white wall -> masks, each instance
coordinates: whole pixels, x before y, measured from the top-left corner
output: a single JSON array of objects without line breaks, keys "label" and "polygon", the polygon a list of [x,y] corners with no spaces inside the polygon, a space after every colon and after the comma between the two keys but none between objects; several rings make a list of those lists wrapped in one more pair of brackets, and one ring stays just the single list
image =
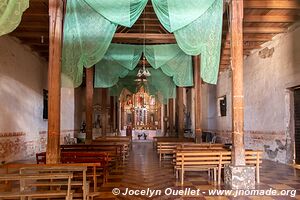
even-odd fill
[{"label": "white wall", "polygon": [[[297,28],[285,34],[279,35],[273,38],[273,41],[265,44],[263,48],[244,59],[244,76],[245,130],[245,142],[246,148],[261,149],[265,151],[265,158],[285,163],[291,163],[290,157],[293,153],[290,147],[292,145],[289,139],[290,133],[287,129],[286,121],[289,114],[289,103],[286,99],[288,89],[300,85],[300,28]],[[231,138],[231,131],[232,127],[231,116],[231,72],[228,70],[220,74],[216,90],[216,98],[227,95],[227,117],[215,117],[215,121],[217,125],[215,129],[204,124],[204,129],[217,132],[220,140],[228,142]],[[270,49],[274,48],[274,52],[264,58],[259,52],[266,47]],[[216,106],[217,99],[203,102],[203,107]],[[208,96],[208,91],[202,96]],[[209,118],[211,114],[202,117]],[[204,119],[206,122],[208,119]]]},{"label": "white wall", "polygon": [[75,126],[75,90],[72,88],[62,88],[61,91],[61,130],[69,130],[73,131]]},{"label": "white wall", "polygon": [[201,124],[203,131],[212,130],[216,130],[217,128],[217,123],[216,118],[217,114],[216,103],[216,86],[214,85],[207,84],[203,84],[202,87],[202,124]]},{"label": "white wall", "polygon": [[[47,120],[43,120],[43,89],[47,89],[47,79],[48,63],[43,59],[33,52],[27,46],[23,45],[15,38],[8,36],[1,36],[0,39],[0,113],[0,162],[8,162],[26,159],[34,159],[35,153],[40,151],[44,151],[46,147],[47,133]],[[71,136],[74,134],[75,120],[75,94],[74,89],[68,88],[61,88],[61,142],[63,142],[63,138],[66,134]]]},{"label": "white wall", "polygon": [[[13,159],[21,159],[27,156],[31,156],[37,147],[37,142],[39,138],[39,131],[47,129],[47,121],[43,121],[43,89],[46,89],[47,85],[47,63],[28,48],[22,45],[13,38],[6,36],[1,36],[0,39],[0,111],[0,143],[0,161],[9,161]],[[11,157],[12,153],[15,154],[13,158]],[[22,146],[26,143],[27,147]]]}]

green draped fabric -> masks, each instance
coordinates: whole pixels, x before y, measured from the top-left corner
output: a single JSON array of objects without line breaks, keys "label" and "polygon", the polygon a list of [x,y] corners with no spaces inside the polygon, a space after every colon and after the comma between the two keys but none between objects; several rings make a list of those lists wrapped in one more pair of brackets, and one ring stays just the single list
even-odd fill
[{"label": "green draped fabric", "polygon": [[114,86],[118,82],[119,78],[124,78],[128,74],[129,70],[133,70],[137,65],[139,61],[142,54],[142,46],[133,45],[119,44],[111,44],[104,57],[100,62],[96,64],[95,71],[95,79],[94,88],[106,88]]},{"label": "green draped fabric", "polygon": [[[175,98],[176,94],[176,86],[170,77],[164,74],[161,69],[156,69],[150,68],[149,71],[150,71],[152,75],[151,76],[147,78],[146,87],[150,95],[155,95],[159,94],[163,97],[163,101],[162,102],[170,98]],[[120,78],[117,84],[110,88],[109,87],[110,95],[113,96],[119,96],[124,88],[128,89],[130,92],[135,93],[138,91],[138,86],[137,81],[134,81],[138,78],[136,76],[138,69],[134,69],[134,70],[128,72],[127,76],[123,78]]]},{"label": "green draped fabric", "polygon": [[133,25],[140,15],[144,9],[146,5],[148,0],[114,0],[116,1],[110,0],[83,0],[87,3],[99,13],[110,21],[123,26],[130,27]]},{"label": "green draped fabric", "polygon": [[150,68],[149,70],[151,74],[151,76],[147,78],[149,85],[152,85],[156,90],[160,92],[162,96],[166,99],[171,98],[175,98],[176,94],[176,86],[170,77],[166,75],[159,69],[154,69]]},{"label": "green draped fabric", "polygon": [[217,80],[220,58],[222,27],[223,4],[223,0],[189,0],[185,1],[177,0],[152,0],[153,7],[162,25],[170,32],[174,33],[177,43],[184,52],[189,55],[197,55],[201,54],[201,77],[206,83],[216,84]]},{"label": "green draped fabric", "polygon": [[155,11],[159,19],[162,24],[169,32],[173,32],[184,27],[185,26],[189,24],[201,16],[212,5],[215,0],[152,0],[152,4]]},{"label": "green draped fabric", "polygon": [[118,84],[114,85],[115,86],[109,88],[108,91],[109,89],[109,94],[110,96],[114,96],[119,97],[121,93],[124,88],[123,85],[119,84]]},{"label": "green draped fabric", "polygon": [[186,54],[175,44],[169,44],[165,45],[147,45],[145,55],[148,61],[152,67],[156,69],[160,68],[168,76],[173,77],[173,81],[177,86],[184,87],[193,86],[193,77],[192,60],[191,56]]},{"label": "green draped fabric", "polygon": [[[112,6],[121,1],[119,0],[111,0],[106,3],[99,5],[98,1],[86,0],[67,1],[67,10],[64,25],[64,37],[62,67],[62,86],[77,87],[81,84],[82,80],[83,67],[91,67],[100,61],[105,54],[110,44],[118,24],[127,24],[128,16],[132,25],[141,13],[145,6],[145,1],[122,0],[122,5],[128,5],[124,7],[124,12],[122,8],[117,9],[112,9],[110,14],[108,13]],[[118,15],[114,12],[121,12],[122,15]],[[125,12],[127,17],[122,16]],[[113,19],[116,21],[109,21]]]},{"label": "green draped fabric", "polygon": [[117,44],[111,44],[106,54],[104,59],[110,59],[114,60],[124,67],[128,69],[128,70],[132,70],[136,67],[140,60],[142,53],[142,48],[144,48],[140,45]]},{"label": "green draped fabric", "polygon": [[[111,44],[103,59],[98,63],[96,64],[95,75],[95,87],[104,88],[111,87],[116,84],[119,78],[123,78],[128,74],[129,70],[133,70],[137,65],[140,59],[142,52],[143,47],[140,45],[112,44]],[[187,55],[175,44],[167,45],[147,45],[144,53],[151,66],[156,69],[160,68],[164,74],[172,78],[176,85],[182,87],[193,86],[193,80],[192,61],[191,56]],[[136,77],[137,72],[133,75]]]},{"label": "green draped fabric", "polygon": [[[190,55],[197,55],[201,54],[201,75],[203,80],[208,83],[215,84],[217,83],[218,73],[220,61],[221,42],[222,36],[222,16],[223,4],[221,0],[216,0],[212,6],[202,16],[185,27],[174,32],[175,37],[178,44],[182,50],[186,53]],[[190,34],[192,33],[198,33],[196,34]]]},{"label": "green draped fabric", "polygon": [[18,26],[21,21],[22,15],[25,10],[29,7],[29,0],[0,0],[0,36],[11,32]]}]

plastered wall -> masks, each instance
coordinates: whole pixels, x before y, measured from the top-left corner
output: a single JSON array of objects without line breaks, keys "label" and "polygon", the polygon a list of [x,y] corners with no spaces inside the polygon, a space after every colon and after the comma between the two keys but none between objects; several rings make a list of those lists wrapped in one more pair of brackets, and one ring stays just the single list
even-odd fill
[{"label": "plastered wall", "polygon": [[[260,149],[264,151],[264,158],[284,163],[293,163],[293,131],[290,126],[291,104],[292,93],[290,88],[300,85],[300,28],[296,24],[289,32],[281,35],[275,36],[272,41],[267,43],[259,50],[244,59],[244,80],[245,126],[245,148]],[[203,102],[204,112],[208,115],[203,115],[203,129],[218,133],[218,139],[224,142],[231,142],[232,119],[231,114],[232,109],[231,102],[231,72],[228,70],[220,74],[217,86],[213,89],[211,85],[203,85]],[[219,117],[216,112],[206,110],[213,107],[217,108],[217,97],[227,96],[227,117]],[[216,90],[215,91],[216,97],[210,99],[212,90]],[[210,120],[214,121],[216,125],[215,127],[208,125]]]},{"label": "plastered wall", "polygon": [[[36,152],[45,150],[47,134],[47,120],[43,120],[43,89],[47,89],[47,76],[48,64],[45,60],[41,58],[35,53],[31,51],[29,47],[23,45],[15,38],[8,36],[1,36],[0,39],[0,163],[29,159],[34,159]],[[74,134],[74,89],[63,88],[61,91],[61,127],[62,133],[61,142],[63,142],[63,136]]]}]

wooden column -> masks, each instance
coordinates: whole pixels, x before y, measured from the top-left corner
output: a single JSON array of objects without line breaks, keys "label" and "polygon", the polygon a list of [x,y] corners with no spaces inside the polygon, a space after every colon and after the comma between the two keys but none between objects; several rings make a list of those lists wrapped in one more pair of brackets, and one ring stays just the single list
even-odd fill
[{"label": "wooden column", "polygon": [[108,122],[107,117],[107,89],[103,88],[102,89],[102,107],[101,105],[102,109],[102,136],[104,136],[105,138],[107,131],[107,126]]},{"label": "wooden column", "polygon": [[158,122],[158,124],[157,129],[161,129],[162,128],[161,121],[161,114],[162,114],[161,110],[161,106],[160,105],[157,109],[157,118],[154,120]]},{"label": "wooden column", "polygon": [[124,108],[120,100],[119,104],[120,110],[120,115],[119,113],[120,117],[119,120],[121,121],[119,122],[120,124],[120,131],[123,130],[124,126]]},{"label": "wooden column", "polygon": [[173,135],[174,129],[173,131],[174,127],[174,99],[169,99],[169,131],[170,135]]},{"label": "wooden column", "polygon": [[201,143],[202,141],[202,131],[201,124],[202,120],[201,101],[202,103],[201,94],[201,74],[200,61],[200,57],[199,55],[197,56],[193,56],[194,80],[194,85],[195,99],[194,104],[195,102],[195,138],[197,143]]},{"label": "wooden column", "polygon": [[135,110],[133,108],[132,112],[132,116],[131,123],[132,123],[131,128],[134,129],[135,127],[135,122],[136,124],[135,118],[136,118],[135,114]]},{"label": "wooden column", "polygon": [[165,121],[165,117],[166,119],[168,114],[167,111],[167,104],[162,104],[163,108],[163,112],[162,119],[163,117],[162,122],[163,120],[162,124],[163,122],[163,130],[162,130],[164,134],[164,136],[166,136],[167,130],[167,121]]},{"label": "wooden column", "polygon": [[91,67],[86,69],[86,142],[87,144],[91,143],[92,139],[93,121],[93,98],[94,90],[93,81],[94,71],[94,67]]},{"label": "wooden column", "polygon": [[178,136],[179,138],[183,138],[184,136],[184,111],[183,96],[183,92],[184,88],[182,87],[177,87],[177,106],[178,110],[175,112],[178,112]]},{"label": "wooden column", "polygon": [[[116,122],[116,129],[117,131],[121,131],[120,126],[121,128],[120,124],[121,120],[120,119],[121,114],[119,113],[121,113],[121,109],[120,104],[118,98],[119,97],[116,97],[115,106],[116,110],[115,108]],[[116,133],[119,134],[119,132]]]},{"label": "wooden column", "polygon": [[60,163],[60,110],[61,82],[61,65],[62,43],[62,31],[63,23],[62,25],[63,17],[63,2],[60,0],[49,0],[49,13],[50,17],[49,28],[49,56],[48,79],[48,136],[47,145],[46,162],[49,164]]},{"label": "wooden column", "polygon": [[231,15],[232,20],[231,25],[231,39],[232,45],[231,49],[232,63],[232,126],[233,130],[232,137],[233,141],[232,158],[232,163],[234,166],[241,165],[245,165],[245,160],[244,137],[244,105],[243,82],[243,0],[231,0]]},{"label": "wooden column", "polygon": [[110,96],[110,118],[109,122],[111,129],[112,134],[115,130],[115,126],[113,125],[115,125],[115,121],[114,112],[115,114],[114,110],[115,106],[114,101],[114,96]]}]

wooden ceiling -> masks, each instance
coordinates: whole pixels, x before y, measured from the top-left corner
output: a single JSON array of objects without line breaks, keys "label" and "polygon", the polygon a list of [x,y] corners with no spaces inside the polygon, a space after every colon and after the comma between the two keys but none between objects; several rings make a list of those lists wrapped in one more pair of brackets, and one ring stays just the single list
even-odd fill
[{"label": "wooden ceiling", "polygon": [[[249,55],[252,50],[260,48],[262,44],[271,40],[276,34],[285,33],[292,24],[300,20],[300,4],[299,0],[244,0],[244,55]],[[41,56],[48,59],[49,37],[49,27],[48,4],[48,0],[30,0],[30,6],[25,12],[18,28],[10,34],[20,39],[22,43],[28,45]],[[143,43],[145,37],[146,44],[155,44],[176,43],[174,35],[167,32],[159,22],[151,4],[150,0],[144,11],[133,27],[129,28],[119,26],[112,42],[123,43],[129,43],[134,44]],[[230,63],[230,35],[228,31],[228,13],[225,8],[224,16],[220,70],[227,69]]]}]

